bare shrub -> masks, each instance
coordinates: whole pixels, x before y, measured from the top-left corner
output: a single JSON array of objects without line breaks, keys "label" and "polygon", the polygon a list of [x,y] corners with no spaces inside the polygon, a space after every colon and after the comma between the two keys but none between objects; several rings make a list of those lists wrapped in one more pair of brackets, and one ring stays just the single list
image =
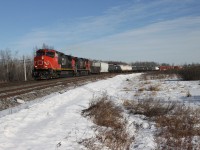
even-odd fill
[{"label": "bare shrub", "polygon": [[102,146],[101,143],[98,143],[96,138],[92,137],[93,138],[82,139],[84,140],[77,142],[80,144],[84,145],[87,149],[92,150],[98,150],[103,148],[103,144]]},{"label": "bare shrub", "polygon": [[143,92],[145,89],[146,88],[142,87],[138,89],[139,92]]},{"label": "bare shrub", "polygon": [[99,133],[98,134],[96,137],[101,143],[107,147],[111,148],[109,149],[118,150],[122,150],[126,149],[128,150],[130,145],[132,142],[133,138],[130,137],[128,132],[126,131],[125,124],[124,127],[121,129],[116,129],[110,128],[98,130]]},{"label": "bare shrub", "polygon": [[126,87],[124,87],[123,90],[126,91],[131,91],[131,89]]},{"label": "bare shrub", "polygon": [[187,67],[179,71],[178,73],[181,77],[183,80],[188,80],[186,81],[191,80],[200,80],[200,66],[189,66],[191,67]]},{"label": "bare shrub", "polygon": [[148,80],[163,79],[169,78],[173,78],[179,76],[178,71],[176,70],[167,70],[165,71],[161,71],[147,72],[141,76],[141,80],[146,80],[144,81]]},{"label": "bare shrub", "polygon": [[144,84],[150,84],[152,82],[148,81],[145,81]]},{"label": "bare shrub", "polygon": [[168,77],[170,75],[157,71],[155,72],[147,72],[141,75],[140,79],[145,81],[150,80],[160,79],[164,79]]},{"label": "bare shrub", "polygon": [[[126,126],[126,120],[123,118],[122,113],[122,109],[118,107],[111,101],[106,97],[103,97],[103,98],[93,101],[89,104],[89,108],[82,111],[83,116],[92,118],[93,122],[97,125],[96,129],[98,133],[95,138],[85,139],[83,143],[84,146],[89,147],[91,148],[89,149],[99,149],[99,145],[95,145],[96,142],[100,142],[102,145],[102,147],[108,147],[113,150],[122,150],[126,149],[128,150],[130,145],[131,144],[133,139],[129,134],[127,131]],[[93,147],[90,146],[93,145]]]},{"label": "bare shrub", "polygon": [[140,80],[144,80],[145,81],[150,80],[149,76],[145,73],[140,76]]},{"label": "bare shrub", "polygon": [[109,127],[114,128],[122,128],[123,124],[122,126],[120,119],[122,118],[121,112],[123,111],[120,108],[115,106],[112,101],[107,100],[107,97],[102,97],[104,98],[99,99],[96,101],[91,101],[89,108],[82,111],[82,114],[85,116],[89,116],[93,118],[93,122],[98,125],[101,126]]},{"label": "bare shrub", "polygon": [[127,101],[123,104],[128,111],[129,109],[129,112],[135,114],[139,114],[144,115],[148,117],[154,117],[166,114],[173,110],[174,109],[176,104],[174,102],[164,103],[162,101],[153,99],[154,98],[148,98],[148,99],[136,101]]},{"label": "bare shrub", "polygon": [[[23,58],[20,59],[16,57],[17,53],[17,52],[13,55],[10,50],[6,49],[7,50],[0,50],[0,68],[1,72],[0,77],[0,82],[5,82],[20,81],[24,81],[25,77],[24,76],[24,69]],[[24,58],[26,66],[26,72],[27,80],[32,80],[32,75],[33,59],[31,58],[25,57],[27,58]]]},{"label": "bare shrub", "polygon": [[194,143],[194,140],[193,140],[195,136],[200,136],[200,113],[199,109],[194,109],[181,105],[180,105],[175,108],[171,114],[162,116],[158,116],[156,119],[157,127],[160,128],[160,132],[158,132],[157,136],[158,148],[161,149],[199,149],[200,147],[199,143]]},{"label": "bare shrub", "polygon": [[184,106],[183,104],[171,102],[167,104],[162,102],[158,100],[155,100],[151,98],[151,99],[144,100],[136,102],[134,101],[124,101],[123,106],[131,113],[144,115],[156,122],[156,125],[158,129],[156,134],[155,136],[155,140],[157,143],[157,149],[174,149],[181,150],[200,149],[200,141],[199,143],[200,137],[200,109],[196,109],[189,107]]},{"label": "bare shrub", "polygon": [[145,88],[146,87],[140,87],[138,90],[138,92],[149,91],[153,91],[153,92],[161,90],[159,89],[159,85],[149,85],[149,86]]},{"label": "bare shrub", "polygon": [[150,91],[159,91],[160,90],[158,85],[150,85],[147,90]]}]

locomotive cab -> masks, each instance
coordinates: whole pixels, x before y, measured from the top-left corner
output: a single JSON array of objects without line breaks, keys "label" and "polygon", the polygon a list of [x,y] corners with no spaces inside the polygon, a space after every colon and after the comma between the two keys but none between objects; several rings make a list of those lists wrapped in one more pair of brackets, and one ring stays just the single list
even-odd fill
[{"label": "locomotive cab", "polygon": [[41,50],[36,51],[36,55],[34,59],[34,65],[33,76],[34,78],[38,78],[42,79],[42,78],[46,79],[54,77],[56,77],[56,73],[53,71],[59,68],[60,67],[58,63],[58,55],[55,50],[43,49],[39,49]]},{"label": "locomotive cab", "polygon": [[63,77],[76,76],[82,75],[86,75],[90,74],[90,64],[91,62],[87,59],[74,57],[70,55],[65,55],[64,53],[49,49],[39,49],[36,53],[36,55],[34,59],[34,68],[32,74],[32,76],[36,79],[46,79]]},{"label": "locomotive cab", "polygon": [[60,67],[58,64],[58,58],[57,54],[55,50],[49,50],[41,49],[36,52],[36,57],[34,59],[34,68],[41,69],[56,69]]}]

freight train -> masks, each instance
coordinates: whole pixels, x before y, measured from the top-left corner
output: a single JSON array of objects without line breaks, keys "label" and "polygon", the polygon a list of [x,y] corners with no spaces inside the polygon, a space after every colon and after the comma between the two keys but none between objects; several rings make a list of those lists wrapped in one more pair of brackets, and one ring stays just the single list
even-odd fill
[{"label": "freight train", "polygon": [[50,49],[40,49],[36,51],[36,55],[34,58],[34,68],[32,74],[33,78],[36,79],[47,79],[64,77],[71,76],[80,76],[93,74],[97,74],[111,72],[129,72],[133,71],[132,66],[128,65],[116,64],[110,64],[105,62],[97,61],[93,61],[85,58],[81,58],[69,55],[65,55],[64,53],[54,50]]}]

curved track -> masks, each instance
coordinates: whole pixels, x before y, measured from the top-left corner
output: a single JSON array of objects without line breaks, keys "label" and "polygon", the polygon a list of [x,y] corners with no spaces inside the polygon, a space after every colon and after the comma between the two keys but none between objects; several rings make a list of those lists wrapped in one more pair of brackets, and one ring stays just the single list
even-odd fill
[{"label": "curved track", "polygon": [[[19,103],[16,99],[20,99],[24,101],[29,101],[34,99],[35,98],[41,97],[50,94],[54,92],[59,92],[59,91],[71,86],[76,86],[81,85],[87,82],[95,81],[99,79],[103,79],[105,78],[112,77],[117,74],[103,74],[99,75],[83,76],[79,77],[61,78],[57,79],[49,80],[31,81],[23,82],[10,83],[0,84],[0,110],[6,109],[14,106],[19,105]],[[23,97],[25,96],[24,95],[30,95],[28,96]],[[35,96],[30,96],[31,94]]]}]

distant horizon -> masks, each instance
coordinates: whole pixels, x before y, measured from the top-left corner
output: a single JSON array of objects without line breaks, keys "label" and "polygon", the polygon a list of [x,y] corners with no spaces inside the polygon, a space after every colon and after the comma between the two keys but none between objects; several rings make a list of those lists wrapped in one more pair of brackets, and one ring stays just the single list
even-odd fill
[{"label": "distant horizon", "polygon": [[[136,61],[138,60],[129,62],[123,61],[109,60],[105,60],[99,59],[99,60],[91,58],[84,57],[87,59],[98,61],[107,62],[118,62],[118,63],[120,62],[129,64],[134,63],[155,63],[161,65],[163,64],[173,66],[177,66],[192,65],[200,65],[200,63],[199,62],[185,63],[179,64],[171,63],[163,62],[147,61],[143,60],[145,61]],[[10,55],[12,59],[17,59],[22,61],[24,56],[25,58],[31,60],[29,59],[34,59],[34,55],[32,52],[32,55],[24,55],[16,56],[15,54],[14,58],[12,53],[14,53],[8,49],[4,50],[0,50],[1,51],[9,51],[11,52]],[[54,48],[38,48],[38,50],[41,49],[50,49],[58,51]],[[65,55],[70,55],[76,57],[78,57],[70,54],[67,54]],[[2,60],[1,58],[1,54],[0,57],[0,61]],[[13,52],[16,53],[18,52]]]},{"label": "distant horizon", "polygon": [[[128,0],[124,1],[118,0],[105,0],[99,1],[87,0],[83,1],[77,0],[72,1],[58,0],[60,1],[52,0],[51,1],[45,0],[40,1],[38,0],[33,1],[19,0],[8,1],[2,0],[0,7],[0,16],[1,20],[0,29],[0,50],[10,49],[15,57],[31,56],[35,47],[41,48],[43,43],[53,47],[58,51],[80,57],[101,60],[124,61],[124,62],[151,61],[160,63],[177,64],[181,65],[185,64],[200,63],[200,1],[196,0],[184,0],[180,1],[168,0],[156,0],[152,1],[140,0]],[[13,53],[18,52],[16,55]]]}]

